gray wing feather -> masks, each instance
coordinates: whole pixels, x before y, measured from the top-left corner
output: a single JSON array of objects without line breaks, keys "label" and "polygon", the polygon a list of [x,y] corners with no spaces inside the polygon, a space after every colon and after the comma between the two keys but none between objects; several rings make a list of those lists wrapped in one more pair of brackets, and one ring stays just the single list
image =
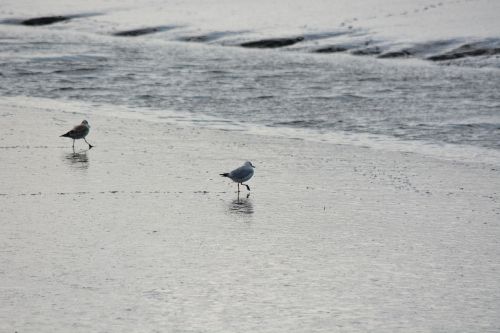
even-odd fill
[{"label": "gray wing feather", "polygon": [[86,126],[82,124],[75,126],[72,131],[71,131],[75,138],[82,138],[86,136],[88,134],[89,130],[90,129]]},{"label": "gray wing feather", "polygon": [[230,172],[229,176],[233,179],[244,179],[252,175],[253,173],[253,169],[248,167],[242,166]]}]

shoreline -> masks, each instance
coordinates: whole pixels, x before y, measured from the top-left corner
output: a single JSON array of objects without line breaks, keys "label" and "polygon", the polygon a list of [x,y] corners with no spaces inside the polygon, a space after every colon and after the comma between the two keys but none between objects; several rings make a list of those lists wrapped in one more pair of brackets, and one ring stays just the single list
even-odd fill
[{"label": "shoreline", "polygon": [[393,137],[369,133],[333,132],[325,133],[314,129],[271,126],[256,124],[247,125],[229,120],[221,119],[211,116],[194,117],[188,113],[142,108],[109,105],[105,106],[97,103],[48,99],[44,98],[17,96],[19,97],[3,97],[0,101],[0,107],[17,107],[26,108],[33,107],[37,108],[43,105],[42,109],[50,110],[55,109],[67,109],[61,112],[68,114],[80,114],[84,117],[104,116],[138,120],[156,123],[162,123],[177,128],[194,128],[203,130],[242,133],[242,134],[294,140],[302,140],[324,144],[341,145],[405,154],[409,154],[453,162],[459,162],[490,165],[494,167],[500,167],[500,151],[491,148],[447,143],[434,143],[416,140],[411,141],[398,139]]},{"label": "shoreline", "polygon": [[[410,153],[187,126],[91,113],[88,141],[96,147],[86,152],[84,142],[76,141],[77,154],[72,154],[71,141],[57,137],[84,119],[71,102],[62,112],[65,102],[29,107],[21,100],[16,108],[1,102],[0,122],[5,133],[0,138],[1,167],[0,224],[1,241],[0,282],[2,286],[0,322],[1,331],[45,332],[132,331],[246,332],[363,331],[497,331],[500,327],[497,315],[500,309],[499,258],[499,169],[488,164],[453,161]],[[247,159],[256,166],[250,197],[236,198],[236,185],[217,175],[235,168]]]}]

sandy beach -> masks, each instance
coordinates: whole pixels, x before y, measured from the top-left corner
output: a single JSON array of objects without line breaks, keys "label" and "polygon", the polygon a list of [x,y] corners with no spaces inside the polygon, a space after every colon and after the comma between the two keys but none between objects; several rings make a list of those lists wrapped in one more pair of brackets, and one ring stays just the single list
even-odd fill
[{"label": "sandy beach", "polygon": [[[416,154],[231,131],[182,126],[140,118],[93,114],[46,105],[28,107],[24,98],[0,100],[0,222],[0,304],[0,332],[346,332],[494,332],[499,330],[500,293],[499,272],[500,208],[499,204],[500,166],[447,160]],[[251,160],[256,167],[249,198],[245,189],[238,201],[235,184],[219,176],[247,160]],[[57,137],[86,118],[92,127],[87,140],[96,147],[87,152],[85,142],[77,140],[77,154],[72,153],[71,140]]]}]

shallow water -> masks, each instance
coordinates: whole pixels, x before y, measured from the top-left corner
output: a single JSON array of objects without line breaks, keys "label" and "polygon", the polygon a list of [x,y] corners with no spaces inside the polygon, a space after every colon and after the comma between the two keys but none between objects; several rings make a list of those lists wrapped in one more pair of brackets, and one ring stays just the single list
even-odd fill
[{"label": "shallow water", "polygon": [[[196,0],[180,2],[167,0],[67,2],[63,13],[59,1],[4,0],[0,5],[0,111],[0,167],[0,331],[15,332],[381,332],[499,332],[499,168],[500,161],[499,58],[478,56],[443,62],[423,61],[476,42],[493,50],[498,43],[498,1],[424,0],[372,0],[370,8],[361,0],[272,1]],[[219,176],[247,158],[257,166],[250,197],[245,190],[237,197],[235,184]],[[86,117],[92,126],[89,140],[97,148],[90,150],[79,140],[73,153],[70,140],[57,137]],[[295,44],[276,49],[245,49],[237,45],[272,38],[303,38]],[[26,19],[69,13],[71,19],[36,27],[21,26]],[[411,59],[377,59],[377,52],[408,51]],[[345,46],[344,54],[316,54],[317,49]],[[440,159],[409,153],[433,151]]]},{"label": "shallow water", "polygon": [[[270,131],[286,128],[305,130],[318,135],[331,133],[368,134],[381,141],[383,136],[403,141],[414,141],[439,145],[447,143],[500,150],[500,70],[493,68],[476,68],[453,66],[441,66],[419,60],[377,60],[372,57],[329,54],[313,54],[297,48],[273,50],[254,50],[215,44],[176,42],[171,36],[181,36],[185,31],[177,31],[174,24],[170,29],[163,27],[155,34],[132,38],[103,35],[102,31],[112,31],[115,23],[107,22],[103,13],[99,18],[100,25],[89,32],[89,21],[94,17],[83,17],[64,25],[35,28],[4,24],[0,26],[0,70],[2,81],[0,96],[28,96],[89,102],[101,105],[121,105],[133,110],[145,109],[153,111],[160,117],[187,117],[198,125],[224,127],[235,125],[268,127]],[[320,46],[325,36],[319,34]],[[210,40],[210,33],[203,41]]]},{"label": "shallow water", "polygon": [[[293,332],[476,332],[499,332],[498,314],[500,306],[499,269],[499,169],[482,163],[465,163],[374,149],[189,127],[176,128],[157,121],[94,115],[92,125],[107,130],[90,132],[95,147],[88,151],[85,143],[78,140],[73,154],[70,141],[53,134],[71,123],[67,118],[82,116],[55,105],[23,106],[23,98],[13,107],[2,103],[2,125],[13,130],[0,137],[1,163],[0,188],[0,331],[11,332]],[[238,201],[235,184],[218,175],[232,168],[244,155],[256,165],[249,198],[244,188]]]}]

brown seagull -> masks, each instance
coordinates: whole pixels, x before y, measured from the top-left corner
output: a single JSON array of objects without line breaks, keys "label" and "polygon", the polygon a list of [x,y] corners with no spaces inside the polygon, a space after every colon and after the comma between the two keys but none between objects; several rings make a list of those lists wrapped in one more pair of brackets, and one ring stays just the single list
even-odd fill
[{"label": "brown seagull", "polygon": [[73,139],[73,151],[74,149],[74,144],[76,139],[84,139],[84,140],[89,146],[89,151],[93,146],[89,143],[87,142],[85,138],[88,134],[90,129],[90,126],[86,120],[83,120],[82,123],[76,126],[71,130],[64,134],[60,136],[63,137],[68,137],[72,139]]}]

